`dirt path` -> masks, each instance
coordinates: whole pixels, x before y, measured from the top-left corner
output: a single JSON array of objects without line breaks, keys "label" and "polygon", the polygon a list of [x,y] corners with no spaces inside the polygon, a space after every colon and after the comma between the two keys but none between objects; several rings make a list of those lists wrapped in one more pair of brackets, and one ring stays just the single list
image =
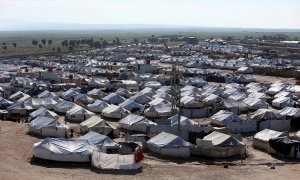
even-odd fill
[{"label": "dirt path", "polygon": [[[25,125],[0,120],[0,180],[20,179],[24,180],[45,179],[53,179],[57,180],[62,179],[110,179],[192,179],[242,179],[291,179],[299,179],[300,163],[288,163],[284,161],[275,159],[271,156],[267,154],[250,148],[250,157],[242,162],[239,160],[232,161],[232,165],[227,169],[220,165],[209,165],[213,160],[197,157],[193,157],[188,160],[162,160],[152,156],[147,156],[143,162],[144,167],[142,171],[136,174],[117,173],[97,173],[91,170],[89,165],[47,165],[39,163],[31,163],[31,159],[32,155],[31,150],[33,143],[40,141],[40,139],[27,135],[27,131]],[[272,163],[276,164],[276,169],[270,169],[268,165]]]}]

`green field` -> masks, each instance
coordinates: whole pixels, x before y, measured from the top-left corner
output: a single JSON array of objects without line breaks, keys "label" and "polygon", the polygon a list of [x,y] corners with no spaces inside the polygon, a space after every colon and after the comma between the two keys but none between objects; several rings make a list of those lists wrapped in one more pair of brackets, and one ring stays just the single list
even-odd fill
[{"label": "green field", "polygon": [[[194,36],[201,39],[212,38],[219,38],[231,36],[235,38],[243,38],[246,36],[259,37],[265,35],[270,35],[274,34],[283,33],[289,36],[290,40],[294,40],[296,38],[300,38],[300,31],[291,31],[289,30],[285,31],[273,30],[275,31],[269,30],[260,31],[253,29],[246,30],[230,29],[225,29],[224,31],[216,29],[162,29],[138,30],[136,29],[132,30],[88,30],[82,31],[78,30],[74,31],[61,31],[10,31],[12,32],[4,31],[0,31],[0,44],[7,43],[7,50],[0,49],[0,56],[8,56],[15,55],[32,54],[48,52],[53,52],[52,48],[60,47],[63,51],[68,50],[61,47],[61,41],[66,40],[93,38],[95,42],[100,40],[100,38],[109,41],[118,37],[121,41],[125,41],[130,42],[135,38],[142,40],[146,39],[152,35],[159,36],[168,35]],[[43,39],[50,39],[54,42],[50,48],[47,44],[44,48],[40,48],[31,44],[34,38],[40,42],[42,38]],[[18,43],[16,48],[12,46],[12,43]]]}]

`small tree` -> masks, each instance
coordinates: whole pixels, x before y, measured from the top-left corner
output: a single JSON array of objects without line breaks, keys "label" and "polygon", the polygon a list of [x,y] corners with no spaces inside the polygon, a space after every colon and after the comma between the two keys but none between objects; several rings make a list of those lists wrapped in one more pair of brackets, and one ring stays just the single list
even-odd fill
[{"label": "small tree", "polygon": [[18,43],[13,43],[14,48],[16,48],[17,44]]},{"label": "small tree", "polygon": [[61,42],[61,45],[64,47],[68,47],[69,43],[68,40],[65,40]]},{"label": "small tree", "polygon": [[134,38],[133,42],[137,44],[139,43],[139,40],[136,38]]},{"label": "small tree", "polygon": [[37,46],[41,49],[43,47],[42,44],[40,44]]},{"label": "small tree", "polygon": [[61,52],[61,51],[60,47],[57,47],[57,52]]},{"label": "small tree", "polygon": [[52,40],[48,40],[48,44],[50,47],[53,43],[53,41]]},{"label": "small tree", "polygon": [[32,40],[32,45],[37,46],[38,45],[38,41],[36,40]]},{"label": "small tree", "polygon": [[116,44],[119,45],[121,44],[119,39],[120,38],[116,37]]},{"label": "small tree", "polygon": [[52,47],[52,51],[55,51],[57,49],[53,48]]},{"label": "small tree", "polygon": [[45,40],[47,39],[42,39],[41,41],[44,46],[45,46],[47,41]]}]

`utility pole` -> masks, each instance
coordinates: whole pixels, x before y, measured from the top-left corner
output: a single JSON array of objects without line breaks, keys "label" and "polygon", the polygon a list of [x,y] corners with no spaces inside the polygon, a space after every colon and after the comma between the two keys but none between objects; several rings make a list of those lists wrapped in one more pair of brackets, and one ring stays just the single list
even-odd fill
[{"label": "utility pole", "polygon": [[172,77],[171,86],[172,104],[172,114],[173,116],[177,114],[178,118],[178,135],[180,135],[180,123],[181,115],[180,100],[181,96],[179,95],[181,94],[180,91],[179,82],[180,84],[179,74],[177,68],[177,60],[172,66]]}]

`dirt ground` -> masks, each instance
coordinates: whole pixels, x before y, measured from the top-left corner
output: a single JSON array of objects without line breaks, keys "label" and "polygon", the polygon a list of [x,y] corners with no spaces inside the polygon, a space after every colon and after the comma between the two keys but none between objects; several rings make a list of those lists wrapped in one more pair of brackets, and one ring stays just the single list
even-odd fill
[{"label": "dirt ground", "polygon": [[[53,179],[57,180],[62,179],[146,179],[204,179],[271,179],[299,179],[300,162],[287,160],[276,159],[266,153],[255,150],[249,147],[249,157],[242,161],[234,159],[209,159],[201,157],[192,157],[186,160],[178,159],[160,159],[154,156],[147,155],[143,162],[143,171],[134,174],[123,172],[96,172],[92,170],[89,164],[80,165],[76,164],[67,164],[53,163],[49,164],[45,163],[31,161],[32,155],[32,144],[41,140],[41,139],[27,135],[27,128],[22,124],[0,120],[0,180],[11,180],[20,179],[24,180],[43,179]],[[223,163],[229,163],[229,168],[224,168]],[[275,169],[270,169],[271,164],[275,164]]]}]

